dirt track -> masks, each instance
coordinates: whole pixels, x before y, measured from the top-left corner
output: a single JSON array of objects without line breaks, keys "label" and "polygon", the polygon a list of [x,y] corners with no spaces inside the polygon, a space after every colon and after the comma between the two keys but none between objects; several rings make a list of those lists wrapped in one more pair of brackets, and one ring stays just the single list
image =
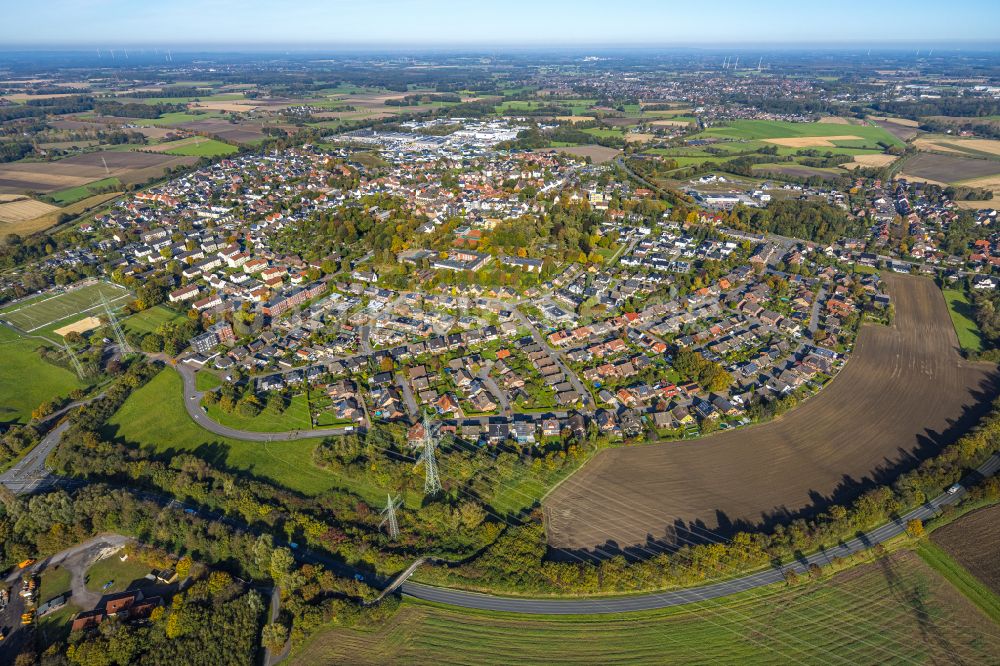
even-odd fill
[{"label": "dirt track", "polygon": [[966,364],[959,356],[957,339],[941,293],[929,279],[887,274],[884,278],[896,306],[896,322],[892,328],[864,325],[852,358],[838,377],[819,394],[776,421],[699,440],[603,451],[544,501],[550,545],[563,549],[615,551],[650,542],[668,543],[712,536],[700,527],[726,534],[743,525],[770,522],[858,494],[860,484],[895,474],[936,451],[968,426],[995,393],[992,366]]}]

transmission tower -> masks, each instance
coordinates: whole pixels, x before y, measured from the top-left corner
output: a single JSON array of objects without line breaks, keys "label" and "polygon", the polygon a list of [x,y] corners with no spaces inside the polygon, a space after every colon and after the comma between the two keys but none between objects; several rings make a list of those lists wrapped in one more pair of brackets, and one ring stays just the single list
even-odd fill
[{"label": "transmission tower", "polygon": [[425,478],[424,489],[425,495],[434,495],[442,490],[436,459],[435,450],[438,443],[429,421],[426,417],[424,420],[424,435],[422,439],[421,446],[423,450],[417,460],[416,465],[424,464]]},{"label": "transmission tower", "polygon": [[117,319],[112,310],[110,304],[102,292],[101,297],[101,303],[108,319],[113,333],[122,355],[131,354],[133,351],[128,343]]},{"label": "transmission tower", "polygon": [[383,525],[388,525],[388,536],[390,540],[395,541],[399,536],[399,530],[396,510],[401,504],[400,499],[387,494],[387,503],[386,507],[381,513],[383,519],[379,526],[380,530]]},{"label": "transmission tower", "polygon": [[85,372],[73,349],[69,344],[65,344],[63,349],[68,353],[71,362],[79,378],[82,379],[85,377]]}]

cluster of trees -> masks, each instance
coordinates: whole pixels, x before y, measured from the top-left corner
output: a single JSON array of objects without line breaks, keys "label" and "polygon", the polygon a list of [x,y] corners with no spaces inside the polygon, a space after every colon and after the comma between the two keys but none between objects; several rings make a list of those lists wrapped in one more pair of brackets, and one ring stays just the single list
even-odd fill
[{"label": "cluster of trees", "polygon": [[459,103],[463,100],[460,95],[455,93],[424,93],[410,95],[397,99],[386,99],[385,104],[389,106],[397,106],[401,107],[410,106],[416,106],[422,104],[428,104],[436,102]]},{"label": "cluster of trees", "polygon": [[517,139],[500,145],[501,148],[535,150],[547,148],[554,142],[576,144],[595,144],[615,148],[624,148],[625,140],[623,136],[614,135],[608,136],[587,133],[570,125],[562,125],[553,129],[544,131],[534,127],[523,130],[519,133]]},{"label": "cluster of trees", "polygon": [[23,118],[43,118],[50,114],[58,115],[82,112],[92,109],[94,104],[93,97],[85,95],[74,95],[70,96],[36,99],[29,99],[22,105],[0,106],[0,123]]},{"label": "cluster of trees", "polygon": [[542,214],[499,223],[489,235],[482,247],[488,252],[491,248],[510,254],[515,254],[520,250],[526,250],[528,256],[543,256],[565,261],[578,261],[581,254],[587,257],[596,249],[602,246],[602,238],[598,233],[603,216],[585,204],[573,204],[567,201],[558,201]]},{"label": "cluster of trees", "polygon": [[725,391],[732,383],[732,376],[720,365],[703,357],[700,353],[686,348],[680,348],[673,358],[672,364],[675,370],[684,378],[696,382],[706,390],[714,392]]},{"label": "cluster of trees", "polygon": [[265,614],[265,604],[259,593],[235,581],[227,572],[215,571],[201,577],[182,592],[175,594],[168,604],[154,610],[148,623],[127,623],[105,622],[95,629],[72,634],[66,643],[56,643],[42,655],[41,664],[45,666],[77,665],[82,666],[126,666],[137,664],[152,666],[183,663],[220,664],[252,664],[258,649],[258,633]]},{"label": "cluster of trees", "polygon": [[277,416],[285,411],[287,404],[285,399],[280,393],[272,392],[268,394],[265,406],[248,384],[242,391],[236,384],[227,382],[217,391],[210,391],[205,394],[204,399],[206,405],[217,405],[224,412],[250,418],[257,416],[265,409],[270,413]]},{"label": "cluster of trees", "polygon": [[5,141],[0,144],[0,163],[17,161],[33,153],[34,149],[32,142],[19,140],[13,141]]},{"label": "cluster of trees", "polygon": [[948,95],[937,98],[930,98],[910,101],[894,100],[876,102],[871,105],[877,111],[912,119],[917,119],[924,116],[955,116],[973,118],[1000,115],[1000,101],[990,97],[982,97]]},{"label": "cluster of trees", "polygon": [[729,221],[734,227],[759,233],[766,232],[825,243],[844,237],[864,237],[866,230],[864,222],[850,217],[844,210],[823,202],[792,200],[779,200],[771,204],[766,208],[752,208],[738,205],[730,212]]},{"label": "cluster of trees", "polygon": [[186,110],[186,106],[182,104],[175,104],[163,103],[147,104],[139,102],[130,102],[124,103],[112,101],[99,100],[93,103],[93,108],[96,114],[108,116],[134,118],[155,119],[166,113],[177,112],[182,112]]},{"label": "cluster of trees", "polygon": [[188,318],[184,320],[163,322],[154,331],[144,333],[130,330],[125,334],[128,342],[142,350],[151,353],[163,352],[173,357],[187,346],[189,340],[202,330],[201,318]]},{"label": "cluster of trees", "polygon": [[36,444],[41,439],[38,432],[32,425],[12,425],[0,438],[0,467],[17,458]]}]

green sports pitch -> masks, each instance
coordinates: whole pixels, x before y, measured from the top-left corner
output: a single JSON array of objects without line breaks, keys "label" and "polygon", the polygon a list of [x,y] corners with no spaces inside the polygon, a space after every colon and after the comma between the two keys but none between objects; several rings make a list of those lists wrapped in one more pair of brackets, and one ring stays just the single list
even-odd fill
[{"label": "green sports pitch", "polygon": [[103,310],[102,296],[114,308],[119,308],[131,298],[131,294],[124,287],[101,281],[95,281],[68,288],[61,292],[42,295],[9,306],[0,311],[0,318],[23,333],[43,332],[57,324],[64,325],[89,316],[98,316]]}]

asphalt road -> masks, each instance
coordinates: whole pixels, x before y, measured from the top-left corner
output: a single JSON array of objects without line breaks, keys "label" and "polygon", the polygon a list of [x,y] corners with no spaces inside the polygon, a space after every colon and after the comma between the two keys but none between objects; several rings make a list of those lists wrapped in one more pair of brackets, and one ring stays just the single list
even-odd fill
[{"label": "asphalt road", "polygon": [[[782,567],[762,571],[743,577],[701,587],[638,595],[608,598],[552,599],[511,598],[430,586],[407,581],[400,586],[401,592],[406,596],[450,605],[475,609],[546,615],[601,614],[631,612],[658,609],[719,598],[760,587],[782,582],[789,568],[799,574],[805,573],[811,564],[826,566],[832,563],[833,559],[860,552],[903,533],[909,520],[916,519],[926,520],[937,514],[942,506],[958,503],[967,493],[963,488],[952,494],[944,493],[899,518],[831,549],[819,552]],[[1000,454],[995,454],[976,471],[985,476],[991,476],[1000,470]]]},{"label": "asphalt road", "polygon": [[332,428],[308,429],[280,432],[257,432],[241,430],[225,426],[211,419],[201,406],[201,399],[203,392],[196,390],[195,371],[183,363],[178,363],[175,367],[181,375],[183,382],[183,399],[186,411],[193,420],[205,429],[216,434],[234,439],[263,442],[343,435],[356,430],[354,426],[344,426]]},{"label": "asphalt road", "polygon": [[45,464],[46,459],[59,442],[63,434],[69,427],[69,422],[65,421],[54,428],[23,458],[13,467],[0,475],[0,483],[16,494],[21,494],[42,491],[55,484],[55,477],[51,476]]}]

